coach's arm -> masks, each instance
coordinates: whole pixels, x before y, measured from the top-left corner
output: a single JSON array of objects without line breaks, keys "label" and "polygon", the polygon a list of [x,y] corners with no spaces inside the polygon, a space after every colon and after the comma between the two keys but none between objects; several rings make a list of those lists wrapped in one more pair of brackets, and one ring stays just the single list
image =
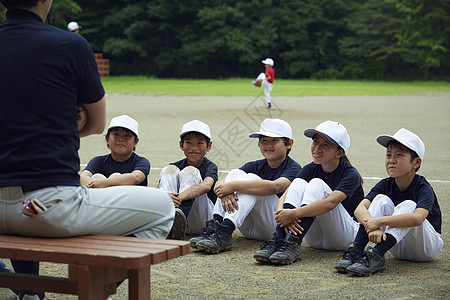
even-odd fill
[{"label": "coach's arm", "polygon": [[105,127],[106,118],[105,101],[105,97],[94,103],[87,104],[85,103],[79,108],[77,121],[78,123],[79,136],[82,137],[88,136],[92,134],[101,134]]}]

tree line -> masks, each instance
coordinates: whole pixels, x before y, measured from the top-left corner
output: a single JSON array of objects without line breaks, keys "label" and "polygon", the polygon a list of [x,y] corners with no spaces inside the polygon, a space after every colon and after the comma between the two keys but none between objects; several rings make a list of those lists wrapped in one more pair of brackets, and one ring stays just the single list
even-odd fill
[{"label": "tree line", "polygon": [[[261,60],[267,57],[273,57],[278,78],[402,80],[448,80],[450,76],[450,0],[202,0],[59,0],[54,2],[48,18],[48,23],[65,29],[68,22],[75,20],[82,26],[81,33],[89,42],[95,52],[102,52],[104,56],[111,59],[111,71],[113,75],[145,75],[166,78],[208,78],[253,77],[262,69]],[[4,18],[4,8],[0,13]]]}]

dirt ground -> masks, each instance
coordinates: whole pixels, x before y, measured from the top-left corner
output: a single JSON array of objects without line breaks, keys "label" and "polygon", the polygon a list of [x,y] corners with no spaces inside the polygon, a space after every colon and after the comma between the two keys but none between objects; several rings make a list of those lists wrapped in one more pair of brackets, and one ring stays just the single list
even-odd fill
[{"label": "dirt ground", "polygon": [[[357,278],[335,273],[333,266],[341,257],[341,253],[313,249],[303,242],[303,260],[288,266],[261,265],[253,259],[253,254],[262,242],[244,238],[237,230],[234,234],[232,251],[209,256],[193,250],[191,254],[151,267],[152,299],[159,299],[331,299],[448,299],[450,292],[450,259],[449,240],[450,224],[447,218],[450,214],[450,150],[450,94],[426,94],[413,96],[294,97],[274,97],[273,109],[267,110],[262,97],[168,97],[107,95],[107,123],[116,115],[127,114],[139,121],[140,140],[136,152],[148,158],[152,165],[149,186],[156,186],[161,168],[168,163],[182,158],[183,154],[178,146],[179,134],[182,124],[195,118],[210,124],[212,133],[213,148],[207,156],[219,166],[220,177],[224,178],[229,170],[240,167],[244,162],[261,158],[256,140],[246,138],[248,134],[259,129],[260,122],[265,118],[282,118],[292,125],[295,144],[290,156],[303,166],[312,160],[309,151],[310,140],[303,136],[303,131],[327,120],[341,121],[346,127],[352,140],[348,155],[352,163],[365,179],[364,186],[365,194],[381,178],[385,177],[384,160],[385,149],[374,141],[379,134],[392,134],[402,127],[417,133],[424,141],[426,148],[425,158],[419,173],[430,181],[437,195],[443,215],[442,227],[444,247],[440,254],[431,262],[417,263],[396,260],[388,253],[386,257],[387,268],[385,272],[365,278]],[[81,164],[85,164],[94,156],[108,153],[103,136],[92,136],[82,139],[80,154]],[[41,274],[55,275],[66,275],[66,269],[59,265],[42,263]],[[127,299],[127,280],[111,299]],[[0,299],[15,299],[14,295],[7,289],[0,289]],[[76,297],[48,293],[48,299],[76,299]]]}]

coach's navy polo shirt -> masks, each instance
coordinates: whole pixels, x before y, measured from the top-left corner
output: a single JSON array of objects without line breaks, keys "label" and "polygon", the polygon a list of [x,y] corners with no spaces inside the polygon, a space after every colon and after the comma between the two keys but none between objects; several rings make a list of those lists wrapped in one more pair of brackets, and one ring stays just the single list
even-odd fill
[{"label": "coach's navy polo shirt", "polygon": [[[291,181],[295,179],[296,174],[301,170],[301,166],[298,163],[288,156],[287,156],[280,166],[276,168],[272,168],[267,164],[267,159],[263,159],[249,162],[242,166],[240,169],[247,173],[252,173],[257,175],[264,180],[268,180],[273,181],[281,177],[284,177]],[[276,195],[280,198],[282,196],[283,192]]]},{"label": "coach's navy polo shirt", "polygon": [[421,208],[426,209],[429,213],[426,219],[427,219],[438,233],[441,233],[441,229],[442,219],[440,207],[433,189],[427,180],[422,176],[416,174],[410,185],[404,191],[400,191],[396,183],[394,178],[386,178],[377,183],[371,190],[365,198],[371,201],[379,194],[384,194],[390,198],[395,206],[396,206],[405,200],[411,200],[417,203],[416,208]]},{"label": "coach's navy polo shirt", "polygon": [[133,152],[130,158],[124,161],[120,162],[117,161],[112,158],[111,154],[101,156],[97,156],[91,159],[85,169],[89,171],[93,174],[99,173],[109,178],[111,174],[116,173],[124,174],[127,173],[131,173],[136,170],[143,172],[145,176],[145,178],[141,183],[137,184],[143,186],[148,186],[148,175],[150,171],[150,164],[149,160],[144,157],[140,156]]},{"label": "coach's navy polo shirt", "polygon": [[7,12],[7,20],[0,24],[0,153],[0,186],[41,185],[64,185],[75,186],[79,185],[79,137],[77,125],[77,109],[79,104],[98,102],[104,95],[104,90],[100,81],[92,50],[86,40],[77,34],[58,29],[43,23],[39,16],[26,10],[12,9]]},{"label": "coach's navy polo shirt", "polygon": [[325,172],[320,164],[312,162],[302,168],[302,170],[298,173],[297,177],[301,178],[308,182],[314,178],[320,178],[329,186],[332,191],[338,190],[344,193],[347,197],[341,203],[349,214],[354,218],[354,212],[359,203],[363,200],[364,194],[359,173],[354,167],[342,160],[335,170],[331,172]]}]

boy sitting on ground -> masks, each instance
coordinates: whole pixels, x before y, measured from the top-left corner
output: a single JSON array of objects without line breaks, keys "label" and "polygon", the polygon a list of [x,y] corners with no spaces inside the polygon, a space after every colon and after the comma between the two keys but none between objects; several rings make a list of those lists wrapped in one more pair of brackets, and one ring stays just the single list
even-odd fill
[{"label": "boy sitting on ground", "polygon": [[103,188],[112,186],[127,185],[135,185],[148,186],[147,178],[150,171],[150,164],[149,160],[138,155],[134,152],[139,141],[138,134],[138,122],[126,115],[122,115],[112,119],[105,138],[107,147],[111,150],[111,153],[103,156],[97,156],[90,160],[87,166],[80,175],[80,180],[81,184],[89,188]]},{"label": "boy sitting on ground", "polygon": [[210,128],[208,125],[198,120],[194,120],[184,124],[181,131],[179,144],[180,148],[184,153],[186,158],[170,164],[162,169],[160,176],[159,188],[168,192],[171,197],[176,208],[174,223],[170,237],[174,239],[184,240],[186,232],[190,234],[199,234],[207,221],[212,217],[212,213],[217,197],[213,190],[214,185],[218,178],[218,166],[204,156],[212,147]]},{"label": "boy sitting on ground", "polygon": [[[385,167],[389,177],[376,184],[355,210],[355,215],[361,224],[355,240],[350,245],[343,255],[343,259],[334,266],[338,272],[347,273],[359,276],[367,276],[377,272],[381,272],[386,268],[384,255],[388,250],[397,259],[416,261],[420,262],[432,260],[439,253],[443,246],[443,241],[441,237],[441,226],[442,220],[440,208],[435,194],[431,186],[424,177],[416,174],[420,167],[425,153],[425,147],[421,139],[415,134],[402,128],[392,136],[386,135],[377,136],[377,142],[386,148]],[[376,243],[375,247],[370,246],[364,251],[365,246],[369,241]]]}]

